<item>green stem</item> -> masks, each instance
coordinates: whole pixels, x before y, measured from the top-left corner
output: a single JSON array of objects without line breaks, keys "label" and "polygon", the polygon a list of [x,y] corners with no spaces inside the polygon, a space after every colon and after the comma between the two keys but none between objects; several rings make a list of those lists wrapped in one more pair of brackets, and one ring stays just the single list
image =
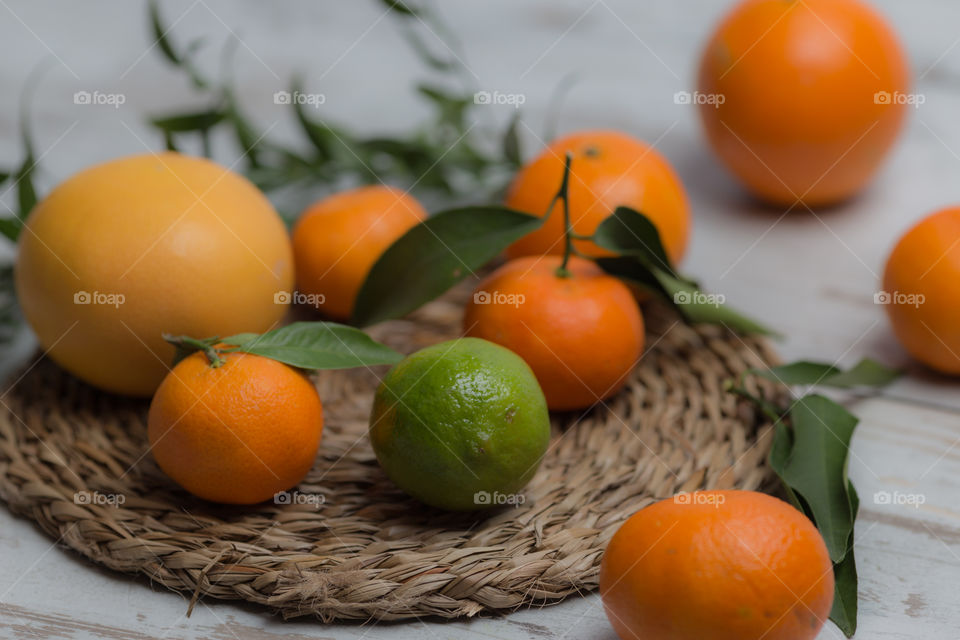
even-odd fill
[{"label": "green stem", "polygon": [[175,336],[164,334],[164,339],[178,348],[188,352],[193,351],[201,351],[206,355],[211,367],[216,368],[224,364],[225,360],[220,357],[220,351],[214,346],[218,340],[213,338],[203,340],[194,338],[187,336]]},{"label": "green stem", "polygon": [[745,387],[734,384],[733,381],[729,381],[725,385],[726,391],[750,401],[773,422],[777,423],[783,419],[783,414],[777,406],[770,402],[748,391]]},{"label": "green stem", "polygon": [[567,267],[571,254],[575,252],[573,243],[574,237],[570,216],[569,203],[569,181],[572,159],[572,153],[568,151],[565,155],[564,162],[564,171],[562,181],[558,191],[551,203],[548,215],[558,200],[562,200],[563,204],[564,228],[564,252],[561,264],[557,270],[557,276],[566,278],[571,275]]}]

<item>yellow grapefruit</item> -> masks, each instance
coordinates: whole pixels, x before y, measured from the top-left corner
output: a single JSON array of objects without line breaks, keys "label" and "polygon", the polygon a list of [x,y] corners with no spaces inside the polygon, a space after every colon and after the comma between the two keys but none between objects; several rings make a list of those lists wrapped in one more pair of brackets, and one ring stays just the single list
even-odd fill
[{"label": "yellow grapefruit", "polygon": [[82,171],[60,184],[31,211],[21,236],[16,269],[16,284],[19,302],[43,349],[61,366],[86,382],[116,393],[146,396],[154,391],[168,371],[174,350],[161,338],[164,332],[200,337],[267,330],[283,318],[293,283],[292,249],[285,227],[266,197],[246,179],[210,161],[172,152],[120,158]]}]

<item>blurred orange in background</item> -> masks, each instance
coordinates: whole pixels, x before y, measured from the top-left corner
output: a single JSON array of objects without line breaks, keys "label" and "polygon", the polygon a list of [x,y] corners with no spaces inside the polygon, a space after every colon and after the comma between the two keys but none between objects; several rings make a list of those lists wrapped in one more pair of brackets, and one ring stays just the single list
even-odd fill
[{"label": "blurred orange in background", "polygon": [[402,190],[380,185],[362,187],[332,195],[314,204],[303,213],[293,230],[293,242],[297,284],[300,294],[308,297],[318,309],[331,318],[343,321],[351,316],[358,292],[374,263],[388,247],[414,225],[427,218],[427,214],[417,200]]},{"label": "blurred orange in background", "polygon": [[960,374],[960,206],[935,212],[912,227],[898,242],[888,260],[883,278],[883,290],[876,294],[875,301],[884,305],[896,335],[900,342],[913,357],[934,369],[947,374]]},{"label": "blurred orange in background", "polygon": [[870,5],[859,0],[745,0],[722,21],[705,48],[699,70],[700,115],[713,150],[732,173],[758,198],[786,207],[799,202],[811,207],[834,204],[856,194],[874,176],[901,130],[909,104],[917,98],[908,94],[910,81],[907,58],[892,28]]}]

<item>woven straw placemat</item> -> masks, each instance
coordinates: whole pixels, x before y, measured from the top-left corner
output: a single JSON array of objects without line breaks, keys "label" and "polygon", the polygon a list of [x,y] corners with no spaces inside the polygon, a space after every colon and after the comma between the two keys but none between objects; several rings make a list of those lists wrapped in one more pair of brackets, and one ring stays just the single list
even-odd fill
[{"label": "woven straw placemat", "polygon": [[[199,596],[259,602],[287,617],[314,615],[323,620],[394,620],[426,616],[456,617],[551,602],[597,588],[599,563],[607,541],[628,516],[656,499],[702,488],[769,489],[771,474],[765,463],[771,431],[758,414],[723,389],[725,379],[776,360],[764,339],[739,337],[716,327],[690,328],[663,309],[647,309],[648,347],[626,390],[588,412],[554,417],[552,444],[522,503],[473,514],[446,513],[423,506],[400,492],[380,471],[366,437],[368,413],[377,379],[385,369],[321,373],[315,378],[324,402],[326,423],[320,454],[311,473],[296,490],[314,500],[240,508],[207,504],[178,489],[158,470],[147,450],[144,401],[118,399],[86,386],[44,359],[37,360],[7,389],[0,407],[0,495],[13,511],[35,520],[49,535],[95,562],[120,571],[145,575],[152,581],[191,595],[191,608]],[[458,334],[466,288],[462,287],[405,319],[379,325],[374,336],[407,353]]]}]

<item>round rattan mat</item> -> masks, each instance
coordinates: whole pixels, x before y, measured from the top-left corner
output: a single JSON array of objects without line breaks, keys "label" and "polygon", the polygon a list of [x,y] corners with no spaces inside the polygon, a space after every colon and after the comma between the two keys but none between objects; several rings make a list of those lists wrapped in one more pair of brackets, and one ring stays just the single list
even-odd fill
[{"label": "round rattan mat", "polygon": [[[366,437],[369,406],[380,369],[320,373],[316,378],[325,406],[326,426],[317,463],[288,503],[242,508],[213,505],[196,499],[175,487],[152,462],[145,439],[145,403],[102,394],[71,377],[43,358],[32,363],[6,391],[0,404],[0,495],[13,511],[35,520],[47,534],[95,562],[119,571],[141,574],[169,588],[197,597],[237,599],[263,604],[287,617],[314,615],[323,620],[393,620],[426,616],[456,617],[556,601],[597,587],[599,562],[606,543],[626,517],[655,500],[699,488],[768,489],[771,473],[765,464],[771,430],[753,410],[723,389],[724,381],[748,369],[776,360],[763,339],[740,337],[715,327],[690,328],[662,309],[647,309],[648,347],[627,388],[605,404],[576,415],[555,416],[552,444],[522,503],[471,514],[446,513],[423,506],[402,494],[380,471]],[[384,323],[371,332],[405,353],[458,334],[463,287],[403,320]]]}]

